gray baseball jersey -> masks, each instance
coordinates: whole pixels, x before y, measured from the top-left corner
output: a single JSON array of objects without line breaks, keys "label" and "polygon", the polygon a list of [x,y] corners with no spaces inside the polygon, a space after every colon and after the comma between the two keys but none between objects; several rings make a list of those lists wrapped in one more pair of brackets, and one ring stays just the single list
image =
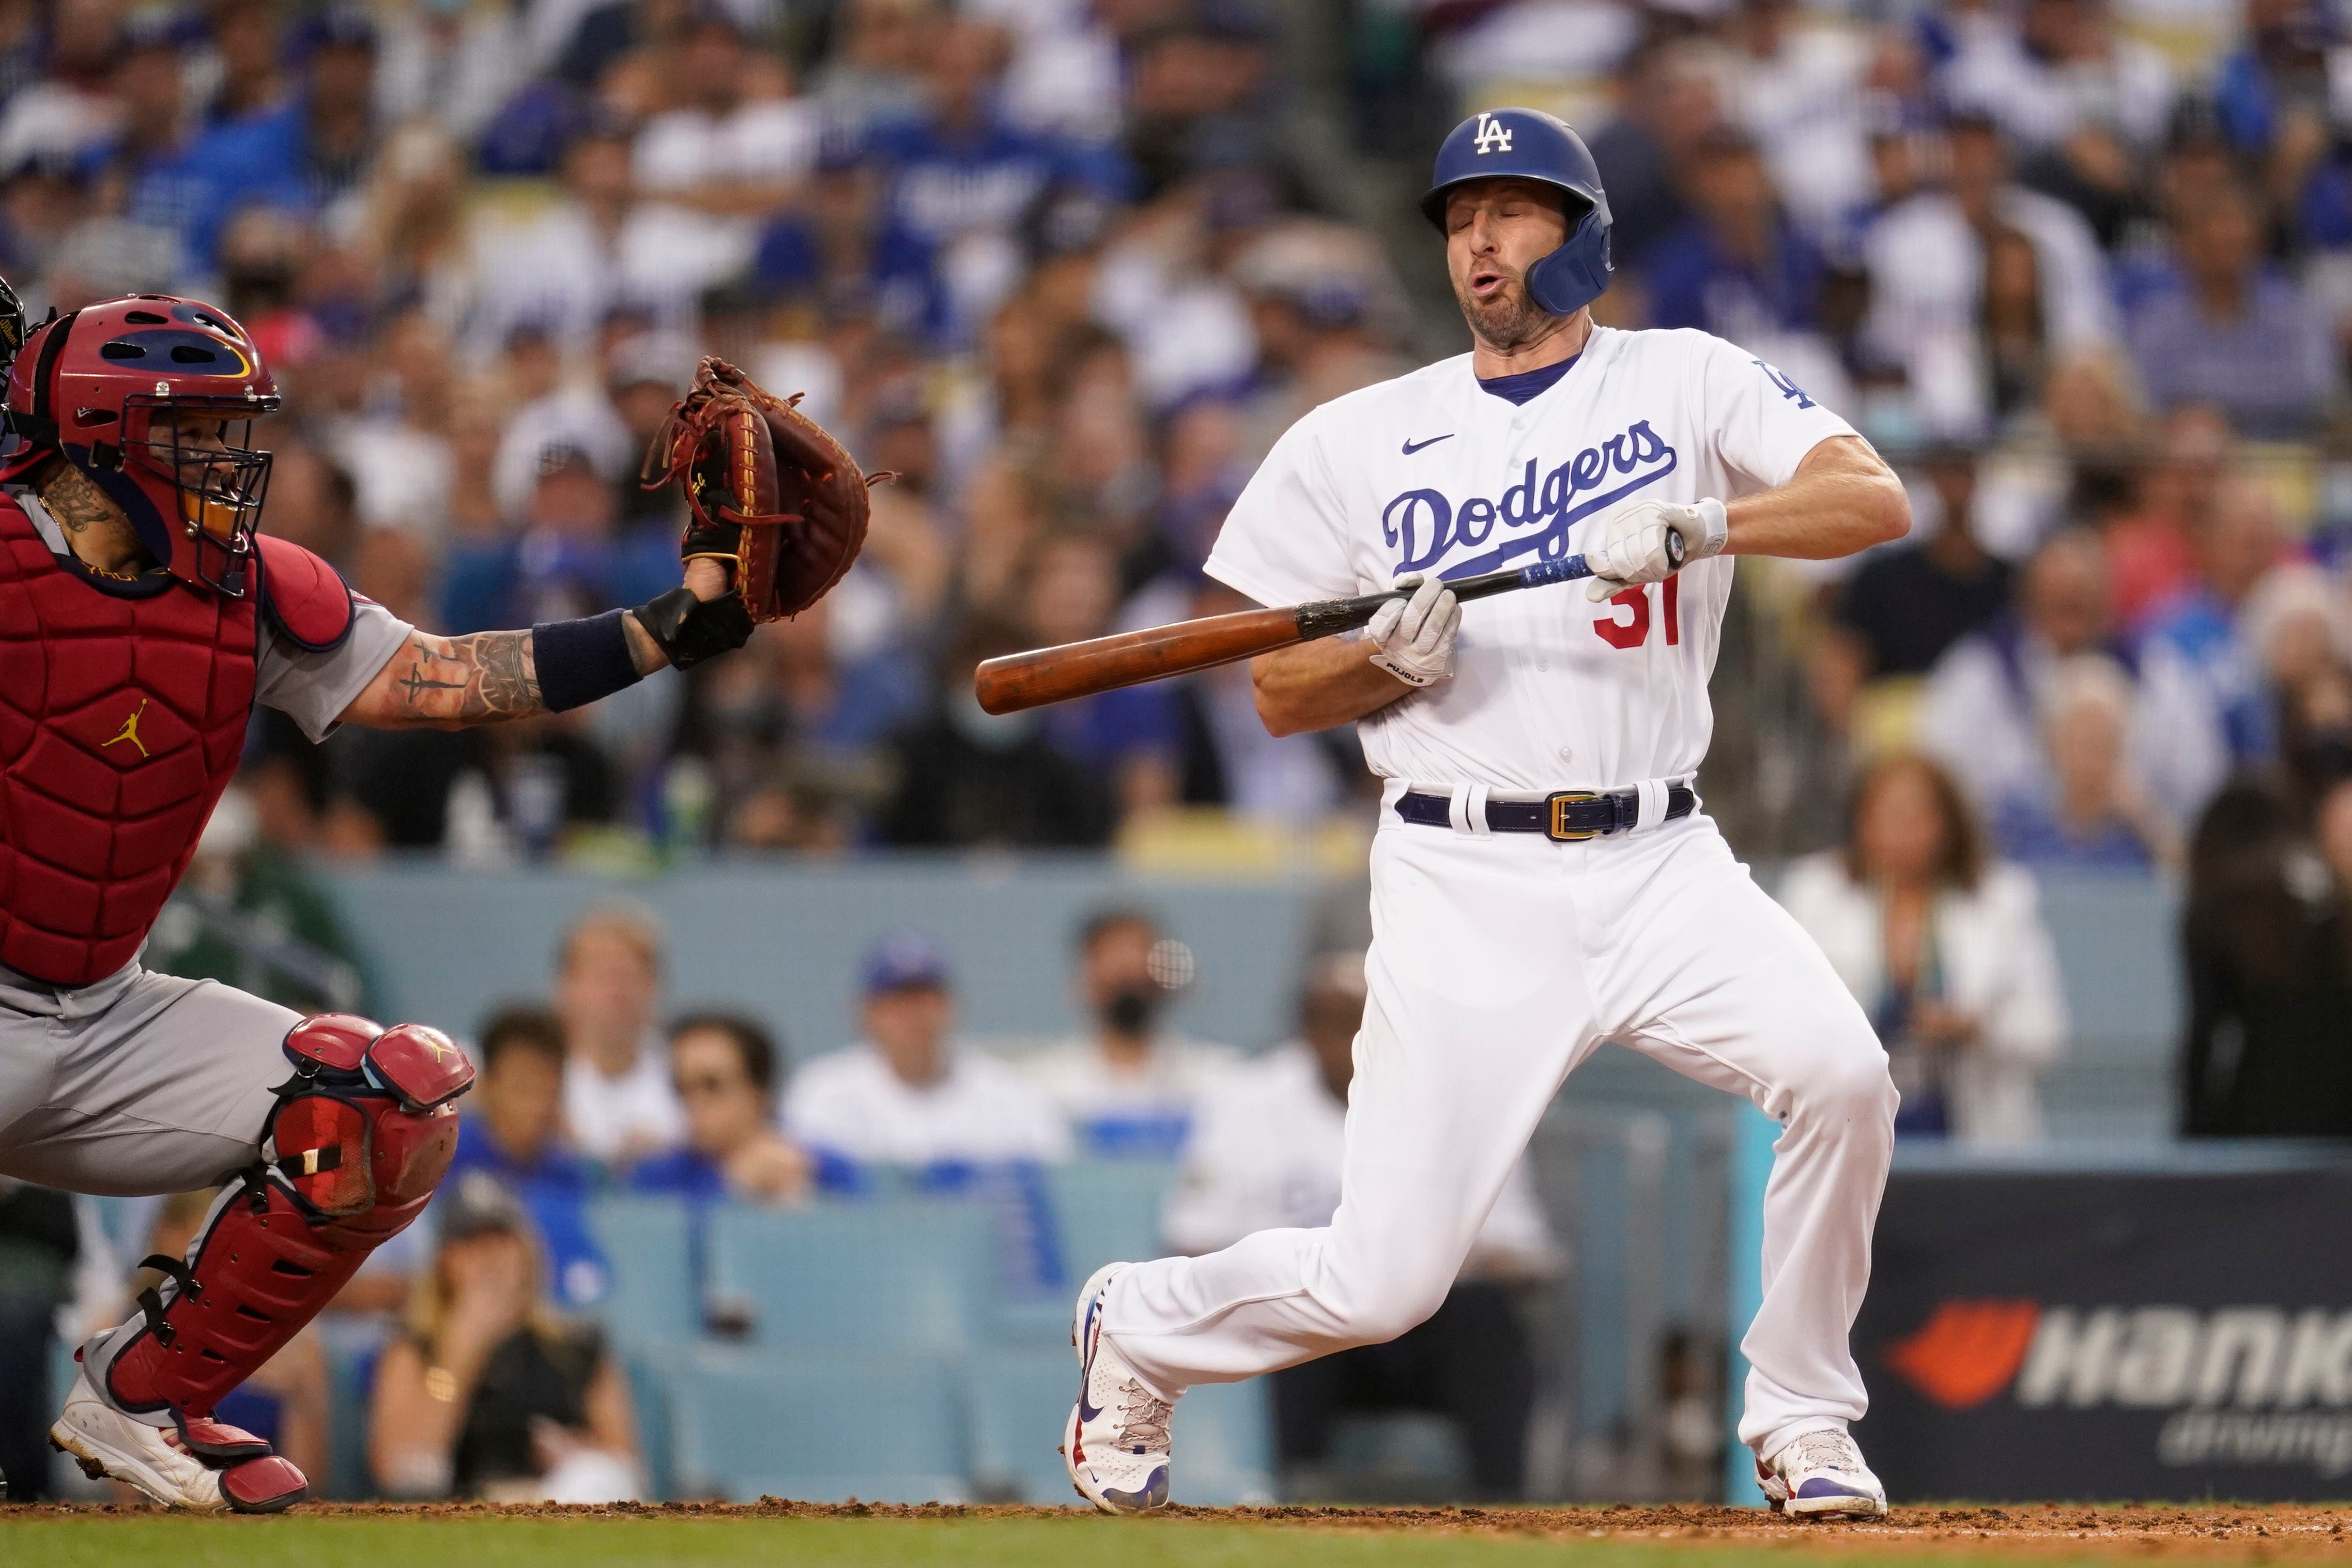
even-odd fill
[{"label": "gray baseball jersey", "polygon": [[[289,1074],[280,1045],[299,1014],[216,983],[147,973],[135,961],[112,975],[79,989],[50,987],[0,966],[0,1174],[85,1193],[130,1195],[172,1193],[215,1184],[253,1159],[272,1101],[271,1088]],[[413,628],[374,602],[358,598],[352,633],[335,649],[315,653],[298,648],[257,617],[255,700],[289,714],[314,742],[334,731],[341,715],[413,633]],[[36,497],[11,489],[52,550],[65,551],[64,536]]]}]

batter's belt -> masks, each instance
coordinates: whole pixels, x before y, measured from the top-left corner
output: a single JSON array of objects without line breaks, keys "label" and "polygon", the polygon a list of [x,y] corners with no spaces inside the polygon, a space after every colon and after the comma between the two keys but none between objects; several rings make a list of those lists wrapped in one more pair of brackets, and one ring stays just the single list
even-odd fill
[{"label": "batter's belt", "polygon": [[[1555,841],[1580,841],[1625,831],[1637,826],[1640,816],[1640,790],[1627,789],[1609,792],[1559,791],[1536,800],[1487,799],[1485,805],[1486,824],[1489,831],[1541,834]],[[1401,821],[1419,826],[1448,827],[1454,826],[1452,795],[1409,789],[1398,797],[1394,808]],[[1698,804],[1695,792],[1685,784],[1673,784],[1666,788],[1660,821],[1670,821],[1690,815]]]}]

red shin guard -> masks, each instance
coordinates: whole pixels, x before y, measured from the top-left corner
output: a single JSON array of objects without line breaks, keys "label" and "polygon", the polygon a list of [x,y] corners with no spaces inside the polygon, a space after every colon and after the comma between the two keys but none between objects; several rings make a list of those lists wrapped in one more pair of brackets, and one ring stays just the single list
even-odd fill
[{"label": "red shin guard", "polygon": [[471,1064],[438,1032],[406,1025],[385,1033],[359,1018],[324,1017],[299,1025],[286,1044],[297,1075],[281,1088],[264,1145],[264,1163],[240,1174],[223,1195],[185,1260],[149,1259],[170,1274],[170,1295],[152,1289],[141,1299],[147,1319],[111,1357],[105,1370],[106,1395],[126,1414],[169,1415],[186,1450],[224,1470],[223,1489],[232,1507],[264,1511],[299,1498],[302,1478],[260,1439],[208,1419],[218,1400],[271,1358],[338,1293],[371,1251],[410,1224],[424,1209],[455,1152],[457,1122],[451,1100],[471,1085]]}]

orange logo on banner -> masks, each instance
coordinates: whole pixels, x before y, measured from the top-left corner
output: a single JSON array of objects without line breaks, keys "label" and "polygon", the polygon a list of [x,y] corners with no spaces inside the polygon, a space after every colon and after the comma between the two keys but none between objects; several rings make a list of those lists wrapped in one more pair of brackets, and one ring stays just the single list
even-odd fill
[{"label": "orange logo on banner", "polygon": [[2033,1337],[2042,1307],[2030,1300],[1943,1300],[1917,1332],[1887,1347],[1884,1360],[1935,1404],[1961,1410],[1981,1404],[2000,1392],[2017,1373]]}]

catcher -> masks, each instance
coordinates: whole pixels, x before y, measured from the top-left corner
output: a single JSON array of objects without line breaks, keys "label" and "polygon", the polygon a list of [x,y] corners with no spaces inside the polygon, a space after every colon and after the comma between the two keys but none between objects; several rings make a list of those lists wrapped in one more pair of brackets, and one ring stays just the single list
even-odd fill
[{"label": "catcher", "polygon": [[[157,1278],[131,1320],[88,1341],[51,1439],[91,1474],[115,1477],[166,1505],[271,1512],[305,1496],[306,1478],[259,1438],[211,1418],[215,1405],[331,1300],[368,1254],[418,1215],[447,1166],[471,1065],[440,1031],[334,1015],[308,1018],[233,989],[143,971],[139,951],[237,762],[255,700],[286,710],[316,741],[341,724],[464,726],[577,708],[671,664],[682,668],[741,646],[756,621],[793,613],[837,580],[862,540],[866,492],[856,468],[821,430],[714,361],[665,431],[657,463],[688,486],[685,584],[629,612],[452,638],[418,631],[350,590],[325,561],[256,530],[271,458],[249,445],[252,422],[279,403],[249,335],[224,311],[190,300],[146,295],[92,305],[27,331],[14,295],[0,283],[0,348],[22,344],[6,374],[5,419],[20,444],[0,464],[0,1174],[88,1194],[161,1194],[226,1184],[184,1257],[147,1258]],[[436,1369],[453,1396],[479,1367]]]}]

